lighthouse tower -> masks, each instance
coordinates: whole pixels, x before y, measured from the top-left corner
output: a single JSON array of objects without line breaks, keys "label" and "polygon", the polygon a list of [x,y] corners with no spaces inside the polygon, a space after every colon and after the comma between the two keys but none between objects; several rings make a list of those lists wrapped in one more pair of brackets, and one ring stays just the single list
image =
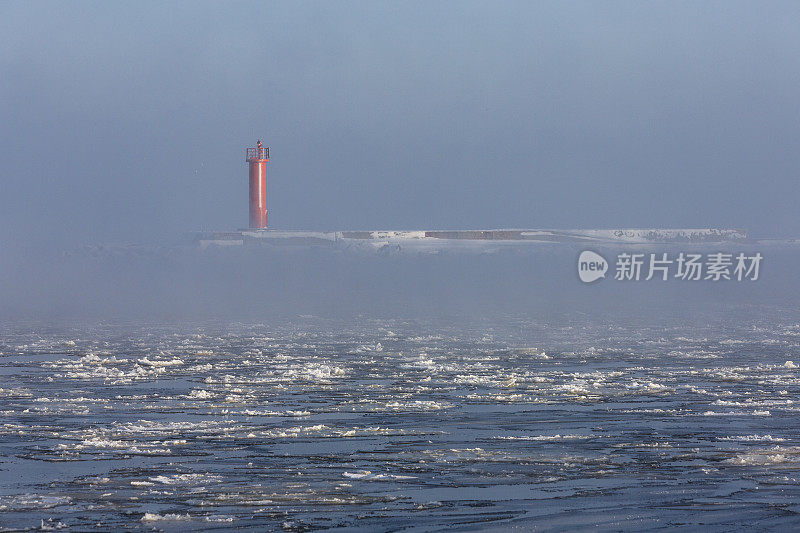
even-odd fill
[{"label": "lighthouse tower", "polygon": [[246,148],[246,160],[249,164],[249,229],[267,229],[266,181],[266,168],[269,161],[269,148],[263,146],[259,139],[255,148]]}]

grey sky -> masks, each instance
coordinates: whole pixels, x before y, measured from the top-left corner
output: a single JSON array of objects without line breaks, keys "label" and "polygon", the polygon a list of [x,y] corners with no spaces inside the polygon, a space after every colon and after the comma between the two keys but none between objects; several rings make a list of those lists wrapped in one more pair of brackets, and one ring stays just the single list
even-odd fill
[{"label": "grey sky", "polygon": [[271,227],[299,229],[545,227],[745,227],[758,236],[800,236],[797,200],[800,195],[800,4],[768,2],[343,3],[75,2],[65,3],[1,2],[0,11],[0,240],[51,243],[169,240],[188,230],[242,228],[247,220],[245,148],[259,137],[273,150],[267,185]]}]

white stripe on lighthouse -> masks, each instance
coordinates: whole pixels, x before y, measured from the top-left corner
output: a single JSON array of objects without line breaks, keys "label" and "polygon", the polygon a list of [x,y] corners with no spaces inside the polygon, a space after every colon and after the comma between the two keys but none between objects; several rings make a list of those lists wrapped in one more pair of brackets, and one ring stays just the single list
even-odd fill
[{"label": "white stripe on lighthouse", "polygon": [[262,183],[261,162],[259,162],[258,165],[258,204],[259,208],[262,208]]}]

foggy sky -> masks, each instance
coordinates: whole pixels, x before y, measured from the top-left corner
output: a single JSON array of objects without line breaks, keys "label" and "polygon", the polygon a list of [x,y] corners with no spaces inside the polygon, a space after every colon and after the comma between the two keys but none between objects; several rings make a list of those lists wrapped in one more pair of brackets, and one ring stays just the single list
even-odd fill
[{"label": "foggy sky", "polygon": [[247,222],[247,175],[243,149],[261,138],[271,149],[267,200],[271,227],[286,229],[343,229],[691,227],[748,227],[755,236],[800,236],[796,204],[800,191],[800,4],[776,2],[521,2],[517,3],[371,2],[85,2],[45,3],[0,2],[0,243],[66,246],[85,243],[170,241],[188,230],[242,228]]}]

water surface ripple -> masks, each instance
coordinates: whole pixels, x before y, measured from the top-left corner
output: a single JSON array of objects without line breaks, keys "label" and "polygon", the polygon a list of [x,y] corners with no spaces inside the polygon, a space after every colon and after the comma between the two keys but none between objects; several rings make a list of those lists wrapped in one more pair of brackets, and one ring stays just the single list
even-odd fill
[{"label": "water surface ripple", "polygon": [[784,530],[800,526],[800,431],[798,427],[800,380],[800,325],[773,320],[732,321],[703,326],[677,324],[646,327],[607,320],[588,324],[575,320],[557,324],[510,318],[503,322],[438,325],[413,321],[368,319],[344,324],[303,316],[285,323],[166,326],[5,327],[0,332],[0,522],[2,529],[74,528],[79,530],[196,529],[312,530],[327,528],[358,530],[555,530],[589,527],[611,530],[674,527],[729,530],[737,524]]}]

